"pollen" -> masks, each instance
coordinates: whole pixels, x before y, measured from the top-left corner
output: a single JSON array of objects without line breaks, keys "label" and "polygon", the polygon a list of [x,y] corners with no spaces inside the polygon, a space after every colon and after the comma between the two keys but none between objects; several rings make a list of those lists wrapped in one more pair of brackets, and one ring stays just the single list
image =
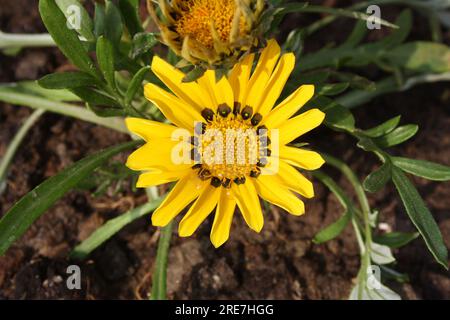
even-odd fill
[{"label": "pollen", "polygon": [[229,42],[233,20],[236,10],[235,0],[186,0],[180,2],[180,15],[175,24],[176,30],[183,38],[188,36],[196,40],[208,48],[212,49],[215,46],[211,29],[215,28],[220,39],[224,42]]},{"label": "pollen", "polygon": [[241,184],[245,182],[247,177],[255,178],[259,176],[260,172],[266,161],[266,157],[271,154],[267,144],[267,139],[261,132],[261,127],[256,127],[262,118],[258,113],[253,116],[251,107],[239,108],[234,108],[234,112],[229,106],[223,105],[218,107],[217,112],[205,108],[202,113],[207,123],[199,123],[196,136],[191,139],[193,145],[192,154],[196,164],[193,168],[198,171],[199,177],[203,180],[211,179],[211,184],[217,187],[221,186],[229,188],[232,183]]}]

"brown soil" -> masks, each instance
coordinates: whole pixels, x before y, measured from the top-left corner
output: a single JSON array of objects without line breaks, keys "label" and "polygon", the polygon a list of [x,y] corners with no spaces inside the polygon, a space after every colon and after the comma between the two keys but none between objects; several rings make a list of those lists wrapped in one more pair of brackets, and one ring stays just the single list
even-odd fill
[{"label": "brown soil", "polygon": [[[338,202],[322,185],[315,183],[316,197],[307,202],[307,214],[301,218],[289,216],[279,208],[265,213],[265,227],[259,235],[249,230],[239,216],[234,221],[230,240],[220,249],[215,250],[208,240],[211,221],[204,223],[193,238],[181,239],[174,235],[169,260],[168,283],[169,298],[180,299],[346,299],[359,266],[358,248],[352,231],[349,227],[335,240],[323,245],[315,245],[310,241],[316,232],[339,217],[342,211]],[[151,274],[155,257],[158,232],[146,217],[130,225],[93,253],[89,260],[81,264],[83,284],[82,290],[68,291],[65,285],[68,251],[105,221],[146,200],[144,194],[126,190],[117,195],[109,194],[96,198],[87,192],[75,191],[69,193],[35,223],[25,235],[10,248],[6,255],[0,258],[0,299],[134,299],[145,298],[151,285]],[[35,125],[20,148],[9,173],[6,191],[0,197],[0,216],[33,187],[75,161],[102,148],[127,140],[127,136],[93,125],[47,113]],[[448,84],[424,85],[406,93],[389,95],[378,99],[356,112],[359,126],[369,127],[398,114],[403,114],[403,123],[418,123],[421,129],[418,135],[402,147],[392,150],[396,154],[439,162],[450,166],[450,113],[448,108],[450,97]],[[405,248],[394,251],[398,261],[396,268],[410,276],[410,282],[402,285],[391,283],[392,287],[406,299],[450,299],[450,277],[435,261],[419,238]],[[64,66],[66,62],[57,49],[23,50],[17,57],[7,57],[0,54],[0,82],[9,82],[37,78]],[[345,159],[362,178],[378,166],[375,158],[355,148],[355,141],[344,135],[322,129],[306,138],[317,148]],[[37,11],[37,0],[0,1],[0,30],[7,32],[45,32]],[[435,217],[450,248],[450,183],[436,183],[418,179],[413,179]],[[393,188],[389,187],[371,197],[371,206],[381,211],[381,219],[395,230],[412,231],[412,226]],[[4,154],[7,145],[22,122],[31,112],[26,108],[0,103],[0,155]],[[345,179],[331,172],[347,190],[351,190]],[[320,41],[329,41],[329,32],[318,35]],[[418,30],[413,37],[427,37],[427,32]]]}]

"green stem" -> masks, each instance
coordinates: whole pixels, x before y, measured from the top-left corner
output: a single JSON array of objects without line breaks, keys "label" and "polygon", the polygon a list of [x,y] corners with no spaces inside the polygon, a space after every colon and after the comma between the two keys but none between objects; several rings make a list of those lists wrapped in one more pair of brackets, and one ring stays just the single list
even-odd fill
[{"label": "green stem", "polygon": [[56,46],[55,42],[49,34],[9,34],[0,32],[0,49],[12,48],[33,47],[52,47]]},{"label": "green stem", "polygon": [[36,109],[40,109],[51,112],[60,114],[100,125],[124,133],[129,133],[122,118],[103,118],[96,115],[91,111],[87,109],[66,103],[54,101],[30,94],[20,92],[11,87],[12,88],[4,87],[0,87],[0,100],[11,104],[27,106]]},{"label": "green stem", "polygon": [[170,244],[172,234],[173,222],[170,222],[167,226],[161,229],[161,234],[158,245],[156,261],[155,262],[155,269],[153,274],[152,283],[152,290],[150,298],[152,300],[166,300],[167,298],[166,290],[167,286],[167,265],[168,255]]},{"label": "green stem", "polygon": [[[326,163],[341,171],[351,183],[354,189],[360,205],[364,227],[364,250],[361,257],[361,268],[358,275],[358,278],[362,279],[364,284],[366,278],[367,270],[371,263],[372,234],[370,223],[370,212],[371,212],[368,200],[366,194],[362,185],[358,178],[348,165],[338,159],[326,154],[322,154],[323,158],[325,159]],[[356,221],[352,221],[359,243],[361,242],[359,229]],[[358,298],[362,299],[362,291],[365,285],[362,285],[358,293]]]},{"label": "green stem", "polygon": [[4,156],[0,162],[0,194],[2,190],[3,181],[6,177],[7,171],[10,164],[18,148],[28,132],[31,128],[42,115],[46,110],[35,110],[26,120],[12,140],[9,145]]}]

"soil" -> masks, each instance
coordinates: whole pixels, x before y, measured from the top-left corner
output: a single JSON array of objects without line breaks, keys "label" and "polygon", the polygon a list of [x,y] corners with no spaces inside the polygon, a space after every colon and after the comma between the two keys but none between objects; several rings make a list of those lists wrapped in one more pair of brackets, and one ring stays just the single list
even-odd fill
[{"label": "soil", "polygon": [[[209,242],[210,220],[203,224],[193,237],[185,239],[173,236],[170,250],[168,276],[168,295],[170,299],[347,299],[359,267],[359,255],[353,231],[349,227],[336,239],[322,245],[314,245],[310,239],[321,229],[338,218],[342,210],[335,197],[319,183],[315,183],[316,197],[306,202],[307,214],[302,217],[293,217],[276,208],[265,212],[265,225],[261,234],[252,233],[238,214],[234,220],[230,240],[217,251]],[[159,231],[152,227],[148,218],[143,218],[128,226],[94,252],[87,261],[80,264],[82,272],[82,290],[66,289],[67,266],[74,263],[66,258],[71,249],[105,221],[145,201],[143,192],[134,193],[126,187],[118,194],[108,193],[97,198],[87,191],[72,191],[50,209],[0,259],[0,299],[143,299],[148,296]],[[97,126],[52,114],[45,114],[32,129],[18,151],[8,176],[6,190],[0,197],[0,216],[33,187],[77,160],[100,149],[128,140],[127,136]],[[396,154],[450,165],[450,91],[447,83],[419,86],[405,93],[392,94],[377,99],[355,112],[360,127],[368,128],[398,114],[403,115],[402,123],[418,123],[421,131],[409,142],[391,151]],[[395,251],[398,270],[409,275],[410,281],[404,284],[388,283],[405,299],[450,299],[450,275],[436,263],[420,238],[403,248]],[[9,82],[34,79],[68,66],[64,57],[55,49],[26,49],[14,57],[0,55],[0,82]],[[376,159],[357,149],[352,138],[323,128],[305,138],[315,147],[344,159],[363,178],[378,166]],[[45,32],[37,10],[37,0],[0,0],[0,31],[16,33],[34,33]],[[450,183],[438,183],[412,178],[438,223],[446,242],[450,248]],[[369,198],[371,206],[380,210],[382,220],[395,230],[406,231],[414,230],[393,187],[389,187]],[[0,156],[4,154],[8,143],[31,111],[27,108],[0,103]],[[312,48],[330,40],[339,41],[350,27],[347,20],[340,20],[332,33],[325,31],[317,34]],[[415,27],[412,38],[429,39],[429,33],[426,27]],[[336,172],[329,172],[351,193],[348,182]],[[308,24],[310,18],[299,22],[295,15],[283,25]],[[388,11],[388,18],[395,17],[400,10],[393,8]],[[326,1],[337,6],[347,5],[349,1]],[[125,153],[116,160],[123,161],[127,158]],[[450,37],[448,32],[444,37],[448,44]],[[420,16],[417,21],[424,22]]]}]

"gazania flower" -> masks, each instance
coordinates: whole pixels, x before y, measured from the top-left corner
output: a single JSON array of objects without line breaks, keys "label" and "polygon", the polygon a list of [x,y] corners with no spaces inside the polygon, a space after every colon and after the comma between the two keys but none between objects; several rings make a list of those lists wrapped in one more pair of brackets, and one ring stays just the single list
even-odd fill
[{"label": "gazania flower", "polygon": [[[314,95],[314,86],[304,84],[278,105],[274,107],[295,64],[295,56],[290,53],[280,56],[280,46],[272,39],[261,54],[255,69],[251,72],[255,56],[251,53],[232,69],[229,76],[217,82],[214,71],[209,70],[195,82],[183,83],[183,73],[158,57],[153,57],[152,70],[172,92],[168,92],[153,84],[146,84],[145,97],[155,104],[172,124],[167,124],[136,118],[128,118],[126,122],[129,130],[143,138],[147,143],[129,156],[127,166],[132,169],[146,172],[140,175],[137,187],[148,187],[178,181],[151,218],[154,226],[165,226],[192,203],[179,225],[179,235],[183,237],[192,235],[202,222],[215,210],[210,240],[217,248],[228,239],[233,216],[237,206],[249,228],[257,232],[262,229],[264,220],[259,197],[297,216],[305,212],[304,204],[297,194],[307,198],[314,197],[313,185],[296,169],[316,170],[325,162],[318,153],[288,145],[298,137],[320,125],[325,114],[316,108],[295,116],[296,112]],[[174,160],[174,154],[179,155],[180,145],[188,150],[189,161],[180,163]],[[181,143],[178,136],[181,127],[186,134]],[[239,146],[243,149],[244,153],[239,152]]]},{"label": "gazania flower", "polygon": [[169,46],[174,52],[192,64],[204,64],[209,67],[221,65],[231,67],[243,54],[259,44],[258,38],[260,17],[266,6],[266,0],[158,0],[161,16],[157,15],[151,0],[147,0],[148,11],[161,31],[162,42]]}]

